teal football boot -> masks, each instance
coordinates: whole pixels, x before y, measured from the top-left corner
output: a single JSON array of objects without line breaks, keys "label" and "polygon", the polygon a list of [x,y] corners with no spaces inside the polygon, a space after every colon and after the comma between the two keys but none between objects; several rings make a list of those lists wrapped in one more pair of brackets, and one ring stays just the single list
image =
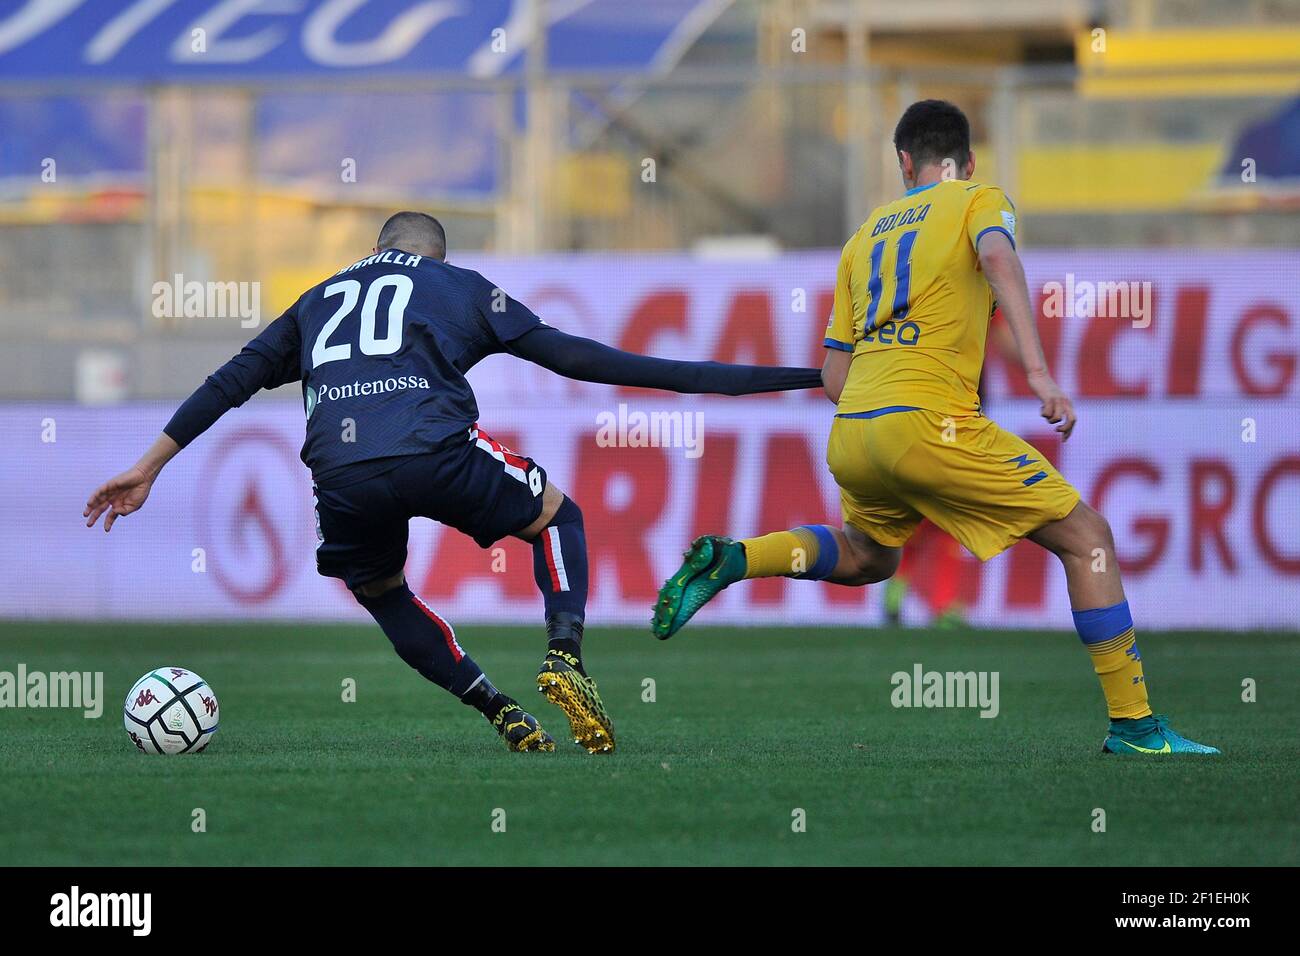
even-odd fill
[{"label": "teal football boot", "polygon": [[726,537],[707,535],[696,539],[684,556],[684,563],[661,587],[654,610],[652,629],[656,637],[665,641],[683,627],[697,611],[729,585],[744,578],[747,566],[744,547],[738,542]]},{"label": "teal football boot", "polygon": [[1220,754],[1219,749],[1189,740],[1168,727],[1168,718],[1163,715],[1154,715],[1141,718],[1111,720],[1109,732],[1103,743],[1102,753],[1117,754]]}]

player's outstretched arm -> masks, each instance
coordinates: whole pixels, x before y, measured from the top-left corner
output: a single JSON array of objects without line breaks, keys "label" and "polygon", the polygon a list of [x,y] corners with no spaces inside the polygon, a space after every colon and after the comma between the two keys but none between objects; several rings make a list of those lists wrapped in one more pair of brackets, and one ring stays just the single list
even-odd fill
[{"label": "player's outstretched arm", "polygon": [[979,239],[978,252],[981,267],[995,295],[1002,314],[1014,337],[1016,347],[1030,386],[1041,403],[1040,414],[1068,439],[1077,419],[1071,401],[1060,388],[1050,374],[1031,307],[1024,271],[1013,244],[1003,232],[989,230]]},{"label": "player's outstretched arm", "polygon": [[93,527],[101,515],[107,513],[104,522],[104,531],[108,532],[118,517],[136,512],[143,505],[149,494],[153,484],[162,469],[180,450],[180,446],[164,433],[153,444],[137,463],[127,470],[104,483],[91,494],[83,512],[87,527]]},{"label": "player's outstretched arm", "polygon": [[135,465],[104,483],[90,495],[83,513],[89,528],[105,513],[104,530],[109,531],[117,518],[135,512],[143,506],[158,475],[166,464],[193,440],[209,428],[227,411],[242,404],[262,388],[273,388],[298,379],[297,327],[287,312],[213,374],[180,406],[160,435]]},{"label": "player's outstretched arm", "polygon": [[681,393],[738,395],[822,387],[821,373],[818,369],[738,365],[714,362],[684,361],[652,357],[623,351],[586,338],[570,335],[548,326],[540,326],[510,342],[512,353],[568,378],[605,384],[662,389]]}]

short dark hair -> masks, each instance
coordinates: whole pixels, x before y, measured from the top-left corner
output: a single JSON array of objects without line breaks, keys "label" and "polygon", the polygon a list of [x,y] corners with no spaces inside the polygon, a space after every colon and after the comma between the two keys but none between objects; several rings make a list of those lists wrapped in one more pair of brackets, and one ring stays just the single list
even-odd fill
[{"label": "short dark hair", "polygon": [[398,248],[403,250],[445,258],[447,249],[445,230],[437,219],[427,214],[414,211],[399,211],[391,216],[382,227],[375,245],[380,249]]},{"label": "short dark hair", "polygon": [[893,140],[896,151],[904,151],[910,154],[916,167],[937,163],[950,158],[960,165],[964,164],[970,152],[970,128],[968,118],[956,105],[944,100],[929,99],[916,102],[906,109],[895,128]]}]

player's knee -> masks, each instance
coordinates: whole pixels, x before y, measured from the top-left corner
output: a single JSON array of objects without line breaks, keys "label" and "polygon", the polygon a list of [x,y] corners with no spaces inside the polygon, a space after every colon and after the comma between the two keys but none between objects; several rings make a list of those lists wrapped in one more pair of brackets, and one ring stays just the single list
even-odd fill
[{"label": "player's knee", "polygon": [[372,600],[381,596],[396,588],[400,587],[405,583],[404,572],[399,572],[392,576],[360,585],[352,590],[359,603],[363,604],[368,600]]},{"label": "player's knee", "polygon": [[1088,551],[1089,560],[1096,560],[1099,553],[1112,558],[1115,554],[1115,545],[1113,533],[1110,524],[1104,516],[1097,512],[1089,509],[1093,514],[1091,530],[1092,544]]},{"label": "player's knee", "polygon": [[566,495],[562,495],[562,500],[552,519],[552,524],[571,524],[582,527],[584,523],[583,513],[576,501]]},{"label": "player's knee", "polygon": [[1114,551],[1114,539],[1112,529],[1107,519],[1101,514],[1090,508],[1090,510],[1094,516],[1096,537],[1099,544],[1103,546],[1109,551]]},{"label": "player's knee", "polygon": [[528,526],[515,533],[514,537],[531,542],[549,525],[569,520],[582,521],[582,514],[576,503],[551,482],[547,481],[542,495],[542,507],[538,517]]},{"label": "player's knee", "polygon": [[900,558],[899,549],[886,549],[872,542],[860,542],[849,538],[852,563],[850,569],[850,579],[842,582],[854,586],[863,586],[884,580],[892,576],[897,569]]},{"label": "player's knee", "polygon": [[884,550],[878,549],[871,557],[870,561],[864,570],[867,577],[866,584],[876,583],[892,577],[897,570],[901,559],[901,553],[896,549]]},{"label": "player's knee", "polygon": [[1105,517],[1085,503],[1081,501],[1071,516],[1076,526],[1076,533],[1070,537],[1075,546],[1074,550],[1083,556],[1092,555],[1098,547],[1112,552],[1114,545],[1113,534],[1109,524]]},{"label": "player's knee", "polygon": [[1055,551],[1063,558],[1075,558],[1089,560],[1095,557],[1099,549],[1106,553],[1114,553],[1113,532],[1106,518],[1081,500],[1065,520],[1068,533],[1060,536]]}]

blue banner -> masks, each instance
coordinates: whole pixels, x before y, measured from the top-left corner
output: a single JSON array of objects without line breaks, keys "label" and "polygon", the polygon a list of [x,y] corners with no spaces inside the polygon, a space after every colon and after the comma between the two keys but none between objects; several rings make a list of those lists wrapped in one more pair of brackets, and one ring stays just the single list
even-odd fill
[{"label": "blue banner", "polygon": [[[531,36],[526,0],[0,0],[0,80],[99,79],[126,82],[179,82],[312,76],[367,77],[422,74],[487,78],[521,71]],[[547,0],[548,67],[556,71],[598,70],[643,71],[663,64],[681,50],[727,5],[725,0]]]}]

